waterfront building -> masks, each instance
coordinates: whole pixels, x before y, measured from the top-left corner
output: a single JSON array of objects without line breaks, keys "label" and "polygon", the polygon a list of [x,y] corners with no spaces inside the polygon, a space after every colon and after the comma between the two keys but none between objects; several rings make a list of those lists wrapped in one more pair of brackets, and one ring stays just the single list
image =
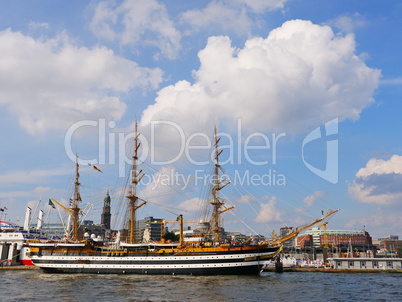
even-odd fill
[{"label": "waterfront building", "polygon": [[371,269],[398,270],[402,269],[402,258],[329,258],[328,261],[331,266],[335,269]]},{"label": "waterfront building", "polygon": [[[56,239],[63,238],[65,235],[65,225],[62,223],[45,223],[43,226],[42,231],[44,235],[48,238],[52,239]],[[36,224],[33,224],[34,227],[36,227]]]},{"label": "waterfront building", "polygon": [[[328,244],[332,246],[344,246],[349,244],[353,245],[372,245],[372,239],[370,235],[367,231],[363,230],[332,230],[326,229],[326,235],[328,239]],[[301,238],[297,240],[297,244],[303,242],[303,236],[307,235],[311,235],[312,241],[312,247],[320,247],[324,245],[324,227],[315,227],[307,231],[306,231],[304,235],[300,236]],[[304,242],[308,238],[304,237]]]},{"label": "waterfront building", "polygon": [[397,253],[400,255],[402,251],[402,240],[399,240],[399,236],[395,235],[388,235],[383,238],[379,238],[377,244],[377,248],[380,250],[384,250],[388,251],[392,253]]},{"label": "waterfront building", "polygon": [[161,241],[163,236],[164,236],[164,221],[163,219],[155,218],[151,216],[149,216],[137,221],[135,236],[136,238],[136,242],[149,242],[153,241],[157,242]]},{"label": "waterfront building", "polygon": [[[286,236],[295,231],[295,228],[293,227],[286,226],[281,228],[280,229],[280,237],[282,238]],[[286,248],[290,248],[296,246],[296,237],[292,238],[291,239],[284,242],[283,241],[283,246]]]},{"label": "waterfront building", "polygon": [[[52,239],[58,239],[69,238],[69,236],[66,232],[66,224],[61,223],[50,222],[52,223],[44,223],[42,229],[42,235],[47,238]],[[99,236],[103,238],[105,237],[105,229],[103,225],[96,224],[91,220],[84,220],[80,226],[78,230],[79,234],[83,237],[84,234],[87,233],[91,235],[94,234],[98,237]],[[36,224],[31,224],[31,229],[36,229]]]},{"label": "waterfront building", "polygon": [[313,246],[313,236],[309,234],[305,234],[307,235],[301,235],[297,236],[296,244],[298,247],[305,248],[307,247],[310,248]]}]

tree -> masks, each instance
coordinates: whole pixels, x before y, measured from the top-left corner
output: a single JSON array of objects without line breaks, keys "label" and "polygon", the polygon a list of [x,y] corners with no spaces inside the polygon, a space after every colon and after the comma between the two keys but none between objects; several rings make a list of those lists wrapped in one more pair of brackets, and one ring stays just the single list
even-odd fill
[{"label": "tree", "polygon": [[178,235],[174,235],[176,234],[172,231],[168,232],[165,232],[165,235],[163,237],[164,239],[173,241],[174,242],[179,241],[179,237]]}]

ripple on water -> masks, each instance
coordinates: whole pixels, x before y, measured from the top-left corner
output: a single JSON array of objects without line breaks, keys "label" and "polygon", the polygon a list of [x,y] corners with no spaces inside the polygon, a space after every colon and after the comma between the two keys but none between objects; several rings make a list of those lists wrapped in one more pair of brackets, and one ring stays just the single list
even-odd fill
[{"label": "ripple on water", "polygon": [[0,293],[2,302],[27,301],[31,302],[40,301],[88,301],[87,296],[92,301],[100,302],[105,301],[148,301],[152,302],[175,301],[302,301],[312,302],[317,301],[354,301],[358,300],[373,301],[402,301],[401,274],[340,274],[318,273],[263,273],[259,276],[161,276],[139,275],[102,275],[80,274],[46,274],[40,271],[0,271]]}]

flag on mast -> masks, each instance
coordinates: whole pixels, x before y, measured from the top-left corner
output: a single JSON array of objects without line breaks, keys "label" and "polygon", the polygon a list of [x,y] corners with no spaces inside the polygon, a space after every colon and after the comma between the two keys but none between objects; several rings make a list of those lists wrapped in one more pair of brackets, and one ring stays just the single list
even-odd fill
[{"label": "flag on mast", "polygon": [[54,204],[50,198],[49,199],[48,205],[49,203],[50,207],[51,205],[53,209],[57,209],[56,208]]},{"label": "flag on mast", "polygon": [[93,167],[93,169],[102,173],[103,173],[99,168],[94,165],[93,165],[90,163],[88,163],[88,165]]},{"label": "flag on mast", "polygon": [[93,169],[98,171],[102,173],[103,173],[100,169],[95,166],[93,166]]}]

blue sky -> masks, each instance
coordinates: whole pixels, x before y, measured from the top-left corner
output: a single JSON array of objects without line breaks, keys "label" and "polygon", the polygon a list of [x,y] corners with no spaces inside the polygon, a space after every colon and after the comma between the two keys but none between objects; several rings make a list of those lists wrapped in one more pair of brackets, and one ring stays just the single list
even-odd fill
[{"label": "blue sky", "polygon": [[[343,209],[330,219],[329,227],[333,229],[367,229],[375,238],[391,234],[400,235],[401,187],[402,178],[401,109],[402,76],[400,72],[402,34],[400,1],[229,0],[199,1],[48,1],[38,1],[0,1],[0,149],[0,207],[7,207],[5,219],[22,223],[26,206],[45,210],[47,222],[57,220],[56,210],[50,210],[47,201],[50,196],[66,204],[71,195],[74,166],[71,155],[76,152],[82,160],[81,173],[83,205],[93,204],[87,218],[99,222],[103,198],[109,188],[112,196],[112,212],[118,224],[117,215],[124,213],[124,186],[129,167],[134,120],[138,119],[142,143],[142,168],[148,174],[139,188],[139,196],[149,202],[139,210],[139,216],[152,216],[174,220],[179,213],[190,219],[199,219],[208,191],[206,175],[211,172],[210,142],[215,124],[221,134],[223,168],[233,183],[220,191],[227,204],[237,207],[223,216],[226,229],[266,235],[284,225],[300,226],[329,209]],[[104,173],[93,171],[88,162],[97,165]]]}]

